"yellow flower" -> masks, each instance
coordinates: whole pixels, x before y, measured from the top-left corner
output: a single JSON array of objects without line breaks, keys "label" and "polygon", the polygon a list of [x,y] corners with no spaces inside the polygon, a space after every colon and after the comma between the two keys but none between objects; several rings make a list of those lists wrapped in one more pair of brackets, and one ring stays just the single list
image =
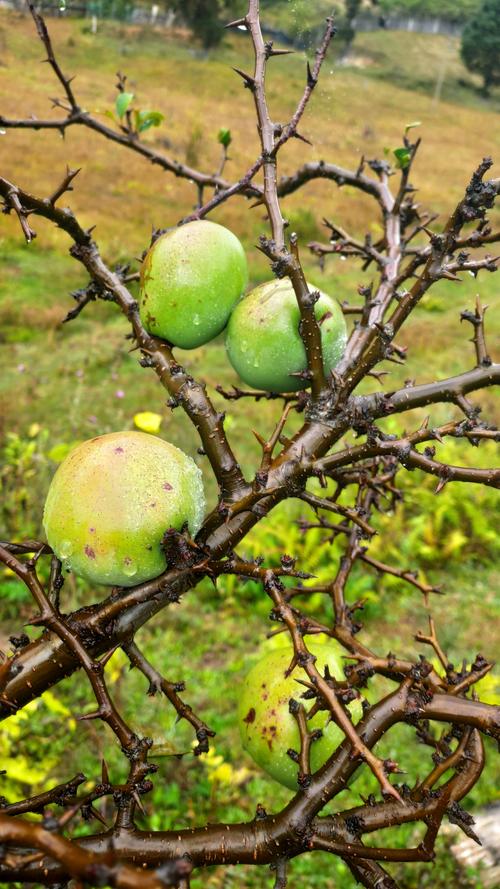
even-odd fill
[{"label": "yellow flower", "polygon": [[134,419],[134,424],[136,428],[147,433],[156,434],[158,433],[162,422],[162,416],[156,413],[148,411],[136,413],[133,419]]},{"label": "yellow flower", "polygon": [[208,776],[210,782],[224,784],[232,784],[233,770],[229,763],[223,763],[210,772]]},{"label": "yellow flower", "polygon": [[207,777],[211,784],[238,786],[245,782],[252,775],[251,771],[244,767],[235,770],[232,765],[224,760],[223,756],[217,754],[213,745],[207,753],[200,756],[200,761],[207,767],[208,773]]}]

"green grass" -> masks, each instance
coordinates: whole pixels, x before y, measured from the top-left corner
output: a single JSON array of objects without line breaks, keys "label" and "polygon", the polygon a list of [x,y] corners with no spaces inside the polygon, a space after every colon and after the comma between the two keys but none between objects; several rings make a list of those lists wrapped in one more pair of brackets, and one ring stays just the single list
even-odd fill
[{"label": "green grass", "polygon": [[[172,413],[151,371],[141,369],[125,338],[128,326],[109,304],[93,304],[69,326],[60,322],[73,303],[67,293],[85,284],[85,276],[68,254],[68,239],[37,219],[38,240],[23,247],[16,219],[2,217],[0,300],[0,430],[3,442],[1,536],[40,535],[42,504],[54,468],[53,447],[132,426],[134,413],[148,408],[163,415],[161,434],[195,456],[204,469],[210,505],[217,495],[191,429],[179,410]],[[357,37],[353,59],[365,57],[364,67],[326,68],[304,124],[304,133],[315,135],[313,147],[290,144],[281,169],[286,173],[304,160],[332,159],[349,166],[357,163],[360,153],[375,156],[400,144],[400,133],[408,120],[422,119],[423,147],[413,177],[422,201],[444,215],[455,204],[478,158],[493,151],[500,134],[495,98],[486,104],[469,89],[465,107],[455,46],[440,105],[433,104],[432,90],[444,45],[439,39],[377,34]],[[137,638],[168,678],[187,680],[186,698],[218,732],[214,748],[233,769],[230,783],[213,781],[215,767],[187,756],[181,761],[162,755],[151,822],[153,828],[253,817],[256,801],[275,811],[289,795],[258,772],[240,749],[235,720],[237,687],[269,629],[269,604],[255,585],[225,582],[216,590],[204,583],[154,620]],[[194,152],[200,165],[211,170],[218,163],[217,129],[229,124],[234,135],[228,177],[246,168],[257,148],[250,101],[229,69],[232,64],[250,65],[248,45],[241,37],[228,40],[218,52],[202,60],[183,39],[175,41],[158,32],[104,23],[94,38],[81,22],[51,21],[55,42],[89,109],[112,108],[114,72],[124,66],[142,103],[166,113],[166,125],[146,138],[182,159]],[[447,587],[446,616],[437,621],[443,644],[453,660],[495,653],[494,626],[499,613],[498,574],[492,560],[498,551],[493,492],[449,485],[436,501],[431,494],[434,485],[413,472],[408,501],[376,545],[378,555],[402,566],[420,566],[431,580]],[[151,225],[169,226],[190,209],[194,196],[190,187],[82,130],[71,130],[64,144],[55,134],[10,132],[3,138],[5,174],[36,193],[49,194],[67,162],[84,168],[67,200],[87,225],[97,223],[96,235],[110,263],[138,257],[149,241]],[[473,364],[473,351],[458,315],[479,293],[489,308],[491,330],[499,320],[495,277],[440,284],[424,302],[399,338],[410,349],[407,367],[388,366],[387,387],[447,376]],[[417,594],[365,572],[354,572],[348,597],[367,596],[365,640],[379,649],[415,657],[414,632],[425,627],[426,612]],[[104,751],[116,780],[124,766],[112,740],[91,723],[77,728],[40,708],[23,747],[38,763],[49,749],[57,756],[46,781],[60,780],[82,768],[95,779]],[[6,35],[3,113],[47,113],[46,97],[55,90],[27,19],[2,12],[0,24]],[[360,236],[381,233],[368,198],[318,182],[284,203],[285,211],[304,241],[321,237],[321,217],[328,216]],[[314,537],[306,543],[293,523],[302,510],[294,503],[286,505],[242,544],[241,553],[275,559],[278,551],[294,552],[318,577],[331,575],[339,556]],[[183,723],[176,727],[166,702],[147,699],[141,677],[125,670],[119,658],[109,666],[114,694],[139,727],[181,752],[188,749],[191,735]],[[248,428],[269,435],[276,417],[276,404],[229,404],[226,428],[246,473],[253,471],[259,448]],[[238,232],[247,247],[253,284],[270,276],[266,261],[254,246],[266,225],[261,212],[236,199],[219,211],[216,218]],[[358,302],[357,285],[371,278],[338,258],[327,262],[324,273],[302,249],[308,280],[342,299]],[[304,84],[304,55],[273,63],[269,94],[277,119],[286,119]],[[407,889],[481,886],[480,875],[457,875],[444,846],[435,868],[407,868],[398,875]],[[292,883],[320,888],[353,889],[353,881],[340,861],[316,857],[292,863]],[[213,387],[237,382],[220,341],[179,356],[188,369]],[[23,588],[8,573],[0,578],[5,633],[17,632],[31,610]],[[410,778],[430,764],[422,748],[413,746],[411,732],[403,726],[385,740],[383,754],[401,760]],[[203,877],[203,887],[261,886],[267,875],[244,867],[225,874],[218,868]],[[75,716],[92,705],[86,682],[78,675],[62,684],[56,693]],[[490,755],[487,771],[468,802],[474,808],[491,800],[498,782],[498,759]],[[84,584],[69,577],[62,595],[67,609],[88,604],[91,594]],[[453,459],[491,461],[491,448],[470,453],[457,444]],[[492,391],[477,397],[489,419],[495,415]],[[433,421],[458,415],[453,407],[432,410]],[[397,845],[416,841],[405,827],[392,839]],[[372,778],[365,774],[355,792],[369,792]],[[250,771],[240,788],[235,772],[243,766]],[[354,791],[339,801],[344,807],[359,801]],[[20,783],[10,783],[10,795],[22,794]],[[41,777],[32,792],[46,785]],[[214,394],[219,409],[226,404]]]}]

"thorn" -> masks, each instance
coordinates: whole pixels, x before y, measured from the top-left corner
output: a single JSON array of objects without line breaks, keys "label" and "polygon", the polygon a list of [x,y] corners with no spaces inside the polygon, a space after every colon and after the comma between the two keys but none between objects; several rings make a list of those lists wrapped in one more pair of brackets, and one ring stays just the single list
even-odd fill
[{"label": "thorn", "polygon": [[104,757],[101,762],[101,779],[103,784],[111,784],[110,780],[108,767]]},{"label": "thorn", "polygon": [[442,491],[449,480],[448,478],[442,478],[438,483],[438,484],[434,492],[436,495],[440,493]]},{"label": "thorn", "polygon": [[272,48],[269,53],[269,57],[276,56],[282,56],[290,54],[295,54],[295,50],[283,49],[276,49]]},{"label": "thorn", "polygon": [[296,131],[293,135],[293,138],[295,138],[307,144],[312,146],[313,144],[311,140],[306,137],[302,135]]},{"label": "thorn", "polygon": [[260,445],[264,448],[266,444],[265,440],[256,430],[252,430],[252,432],[255,437]]},{"label": "thorn", "polygon": [[234,20],[227,24],[225,26],[226,29],[233,28],[247,27],[247,22],[246,17],[242,17],[242,18]]},{"label": "thorn", "polygon": [[104,668],[117,650],[122,646],[119,642],[111,649],[100,659],[99,664]]},{"label": "thorn", "polygon": [[314,76],[310,66],[309,62],[307,62],[307,86],[312,90],[316,86],[317,80]]},{"label": "thorn", "polygon": [[103,714],[101,710],[97,710],[77,717],[77,721],[88,721],[102,718]]},{"label": "thorn", "polygon": [[108,825],[101,813],[97,810],[90,806],[90,812],[91,816],[100,822],[104,827],[108,828]]},{"label": "thorn", "polygon": [[35,615],[27,620],[27,621],[22,625],[26,627],[30,626],[34,627],[44,625],[47,619],[42,615]]},{"label": "thorn", "polygon": [[137,806],[141,812],[145,817],[147,816],[147,812],[141,799],[136,789],[132,790],[132,795]]},{"label": "thorn", "polygon": [[233,70],[243,79],[245,87],[250,89],[254,92],[256,86],[255,79],[250,75],[243,71],[243,70],[233,66]]}]

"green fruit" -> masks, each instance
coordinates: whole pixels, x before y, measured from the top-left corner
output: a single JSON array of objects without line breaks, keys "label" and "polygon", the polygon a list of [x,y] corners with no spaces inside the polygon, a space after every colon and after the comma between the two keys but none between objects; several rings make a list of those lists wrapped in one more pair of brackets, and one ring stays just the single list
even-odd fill
[{"label": "green fruit", "polygon": [[146,255],[141,270],[140,314],[143,324],[150,333],[184,349],[191,349],[210,341],[224,329],[234,305],[245,290],[248,280],[247,262],[243,248],[237,237],[225,227],[209,221],[194,221],[169,231],[157,239]]},{"label": "green fruit", "polygon": [[103,435],[82,443],[69,454],[58,469],[50,485],[45,505],[43,522],[48,542],[66,568],[94,583],[129,587],[158,576],[168,566],[160,543],[164,534],[171,527],[180,530],[186,522],[192,536],[198,531],[203,519],[205,503],[201,473],[194,461],[175,446],[155,436],[134,431]]},{"label": "green fruit", "polygon": [[[267,282],[257,287],[241,300],[232,313],[227,329],[226,346],[230,362],[243,381],[254,388],[278,392],[289,392],[305,388],[307,382],[291,375],[307,369],[306,351],[299,332],[300,312],[291,281],[287,278]],[[337,301],[322,292],[315,306],[315,314],[321,329],[324,368],[327,373],[334,368],[342,356],[347,338],[346,326],[343,314]],[[309,284],[310,291],[315,289]]]},{"label": "green fruit", "polygon": [[[238,721],[243,747],[260,767],[280,783],[293,790],[297,789],[298,765],[287,754],[288,748],[300,752],[300,736],[296,720],[289,710],[289,701],[293,698],[303,704],[307,711],[314,704],[314,700],[304,700],[301,696],[305,690],[296,680],[307,680],[307,674],[299,666],[287,677],[285,673],[291,662],[293,648],[289,646],[271,651],[253,667],[244,682],[238,705]],[[316,772],[327,760],[344,739],[344,733],[333,721],[329,721],[329,712],[325,710],[319,712],[308,721],[309,730],[322,729],[323,736],[311,744],[311,772]],[[326,642],[308,641],[308,649],[317,657],[316,666],[322,674],[327,665],[333,678],[344,679],[342,656],[344,651],[340,645],[332,640]],[[356,722],[362,717],[362,706],[360,700],[354,700],[349,706],[352,719]]]}]

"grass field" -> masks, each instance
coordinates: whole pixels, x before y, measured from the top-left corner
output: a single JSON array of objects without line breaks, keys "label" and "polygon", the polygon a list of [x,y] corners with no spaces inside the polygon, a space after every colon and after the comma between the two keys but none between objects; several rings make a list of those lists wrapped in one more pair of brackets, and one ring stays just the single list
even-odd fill
[{"label": "grass field", "polygon": [[[15,219],[2,216],[0,234],[0,359],[0,430],[4,443],[2,533],[12,536],[39,534],[43,496],[55,464],[53,447],[132,425],[135,412],[147,409],[163,414],[162,434],[194,455],[197,444],[184,418],[166,407],[164,394],[149,371],[140,369],[124,338],[127,326],[108,304],[91,305],[71,326],[59,323],[71,304],[68,294],[86,281],[67,253],[68,240],[37,219],[38,240],[24,247]],[[487,103],[457,82],[466,77],[448,40],[417,35],[376,34],[357,37],[351,66],[337,67],[329,61],[302,128],[315,144],[293,143],[282,158],[282,174],[306,160],[326,159],[354,167],[363,153],[372,158],[399,145],[405,124],[420,119],[423,144],[413,177],[421,202],[445,216],[459,198],[474,166],[499,145],[498,95]],[[170,678],[188,680],[188,697],[219,733],[214,746],[223,763],[162,756],[155,798],[159,812],[149,823],[156,828],[180,824],[186,811],[189,823],[252,817],[257,799],[271,810],[290,796],[257,772],[239,748],[234,715],[234,687],[255,656],[268,628],[268,607],[255,587],[222,585],[218,593],[203,584],[178,606],[168,609],[139,640]],[[124,70],[144,107],[161,109],[166,119],[163,128],[147,133],[146,141],[206,169],[216,169],[219,157],[216,135],[220,126],[230,126],[234,140],[226,175],[237,178],[256,154],[257,140],[250,99],[229,66],[250,64],[249,48],[242,37],[231,38],[212,56],[203,59],[182,34],[173,39],[159,32],[104,23],[93,37],[82,22],[58,20],[49,22],[65,70],[77,74],[75,85],[85,107],[102,113],[113,107],[115,71]],[[168,227],[188,212],[195,198],[193,188],[85,131],[72,128],[64,141],[56,134],[13,131],[0,138],[2,174],[36,193],[50,194],[68,164],[83,169],[68,200],[85,225],[97,224],[95,235],[110,263],[138,257],[149,242],[151,227]],[[494,495],[451,485],[435,501],[426,482],[413,473],[414,491],[379,549],[381,555],[420,566],[435,583],[443,583],[448,591],[446,619],[438,623],[450,659],[494,654],[499,575],[492,561],[498,552]],[[490,328],[498,328],[499,312],[495,276],[488,275],[459,285],[447,281],[431,293],[401,338],[410,351],[406,368],[391,366],[390,387],[410,376],[418,382],[451,374],[472,363],[472,348],[458,317],[478,293],[490,305]],[[53,114],[47,98],[57,92],[27,17],[2,12],[0,20],[2,115]],[[417,595],[360,572],[354,575],[351,596],[367,595],[367,636],[379,648],[414,657],[413,632],[425,626],[426,613]],[[286,214],[304,241],[320,237],[323,215],[361,236],[381,229],[368,197],[317,182],[285,202]],[[58,757],[94,775],[104,739],[90,723],[76,733],[47,709],[37,709],[27,750],[38,759],[50,736],[51,779],[63,777]],[[146,702],[141,678],[128,674],[119,655],[110,665],[114,690],[129,714],[141,713],[141,726],[178,751],[186,749],[190,737],[159,702]],[[245,543],[248,552],[294,551],[319,575],[329,570],[329,559],[318,540],[307,549],[291,520],[300,513],[293,504]],[[247,426],[269,434],[276,411],[272,403],[231,405],[226,426],[247,473],[259,453]],[[269,277],[266,261],[254,246],[266,224],[261,211],[236,198],[213,216],[239,234],[247,247],[253,283]],[[277,119],[286,119],[303,87],[306,57],[300,54],[273,63],[269,94]],[[303,249],[309,280],[340,298],[356,302],[356,285],[370,278],[337,258],[322,271]],[[482,886],[480,874],[458,875],[443,851],[434,869],[399,870],[405,889]],[[292,866],[292,886],[353,889],[343,863],[314,858],[314,865],[303,858]],[[226,361],[222,341],[180,356],[188,368],[212,385],[237,382]],[[420,748],[411,747],[409,729],[391,734],[384,755],[401,759],[411,778],[422,768]],[[4,576],[0,588],[6,607],[5,633],[19,631],[19,608],[24,618],[29,606],[12,578]],[[237,868],[226,874],[215,870],[195,887],[262,886],[263,875]],[[74,713],[91,706],[85,683],[77,678],[61,684],[61,701]],[[471,808],[492,800],[500,776],[493,755],[487,773],[469,801]],[[64,591],[72,607],[88,601],[86,587],[69,581]],[[434,85],[446,52],[450,54],[441,103],[433,101]],[[371,787],[367,775],[341,803],[346,806]],[[491,419],[496,405],[491,390],[479,399]],[[107,755],[116,776],[120,768],[118,750]],[[47,777],[41,773],[23,781],[41,788]],[[492,453],[482,449],[467,459],[492,460]],[[395,843],[410,842],[411,828],[392,838]],[[433,418],[453,415],[453,410],[435,410]],[[10,784],[9,793],[20,792],[22,782]],[[209,500],[216,494],[207,476]],[[455,462],[466,458],[457,445]]]}]

